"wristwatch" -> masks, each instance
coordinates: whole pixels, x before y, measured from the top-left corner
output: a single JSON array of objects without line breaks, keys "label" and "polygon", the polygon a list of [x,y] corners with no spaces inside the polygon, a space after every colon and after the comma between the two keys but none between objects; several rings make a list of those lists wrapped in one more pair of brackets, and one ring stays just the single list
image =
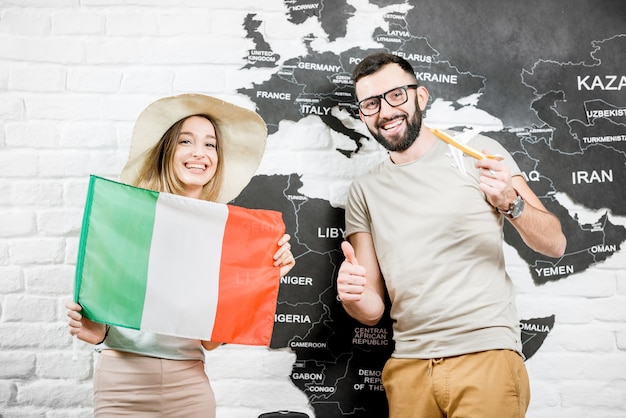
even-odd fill
[{"label": "wristwatch", "polygon": [[500,209],[501,208],[496,208],[498,212],[507,217],[511,219],[515,219],[519,217],[522,213],[524,209],[525,203],[521,196],[517,195],[517,196],[509,207],[509,209],[505,211]]}]

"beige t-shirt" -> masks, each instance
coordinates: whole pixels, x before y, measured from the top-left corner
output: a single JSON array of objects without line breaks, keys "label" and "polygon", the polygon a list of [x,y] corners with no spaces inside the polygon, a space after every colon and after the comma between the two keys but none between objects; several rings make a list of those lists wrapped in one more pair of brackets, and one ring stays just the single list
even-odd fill
[{"label": "beige t-shirt", "polygon": [[[371,172],[355,180],[350,189],[346,211],[346,236],[359,232],[371,233],[380,266],[392,304],[391,311],[396,346],[393,356],[400,358],[440,358],[493,349],[512,349],[521,353],[520,329],[516,311],[514,287],[505,270],[503,251],[503,218],[488,202],[478,186],[478,172],[471,157],[463,157],[467,175],[460,170],[447,144],[439,140],[420,160],[397,166],[388,158]],[[503,156],[513,175],[520,175],[520,170],[508,152],[497,142],[480,135],[469,142],[472,147]]]}]

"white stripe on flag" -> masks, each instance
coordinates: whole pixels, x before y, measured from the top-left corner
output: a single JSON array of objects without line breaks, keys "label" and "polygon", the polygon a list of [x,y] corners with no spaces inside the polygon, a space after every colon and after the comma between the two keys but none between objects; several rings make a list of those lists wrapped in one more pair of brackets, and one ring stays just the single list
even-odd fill
[{"label": "white stripe on flag", "polygon": [[219,289],[219,276],[224,228],[229,213],[226,205],[213,205],[213,211],[207,210],[206,202],[170,194],[161,193],[158,198],[149,261],[147,287],[141,329],[147,331],[193,338],[210,339],[215,319]]}]

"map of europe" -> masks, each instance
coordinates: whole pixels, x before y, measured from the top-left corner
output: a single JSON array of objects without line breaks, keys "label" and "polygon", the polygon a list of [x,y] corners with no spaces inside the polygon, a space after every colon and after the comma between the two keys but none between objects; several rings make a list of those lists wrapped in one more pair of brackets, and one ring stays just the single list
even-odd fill
[{"label": "map of europe", "polygon": [[[597,7],[590,1],[576,1],[568,7],[570,23],[582,15],[589,23],[578,33],[554,34],[554,28],[563,27],[562,6],[556,2],[536,4],[539,9],[529,11],[522,3],[506,8],[495,0],[456,3],[453,11],[432,0],[411,7],[401,1],[370,1],[370,5],[379,8],[381,24],[367,35],[377,47],[348,46],[341,51],[319,49],[319,39],[312,34],[301,39],[307,53],[299,56],[280,57],[259,30],[263,23],[253,12],[241,23],[255,48],[245,52],[246,70],[273,68],[270,78],[237,91],[251,99],[267,124],[270,136],[279,132],[284,121],[296,122],[315,116],[335,134],[346,136],[350,145],[335,149],[346,161],[358,155],[370,138],[345,120],[358,122],[351,73],[357,62],[369,53],[384,50],[401,56],[413,64],[420,83],[426,85],[431,96],[425,122],[443,110],[452,116],[448,128],[458,130],[488,123],[479,119],[498,120],[502,128],[484,133],[496,139],[513,155],[529,184],[546,207],[559,218],[568,240],[566,254],[558,259],[547,258],[527,248],[511,225],[505,224],[505,239],[528,265],[528,271],[536,286],[566,279],[604,261],[622,249],[626,228],[612,221],[613,216],[626,216],[626,193],[616,191],[626,180],[626,76],[623,69],[623,53],[626,49],[626,31],[623,26],[624,7],[614,0]],[[303,179],[300,173],[257,175],[233,204],[281,211],[291,238],[297,266],[282,279],[272,347],[289,347],[298,355],[290,378],[308,397],[317,417],[385,417],[386,404],[380,378],[383,365],[393,349],[389,317],[370,328],[350,319],[337,300],[334,281],[343,258],[340,248],[344,227],[343,210],[324,200],[302,194]],[[359,11],[346,0],[284,0],[285,19],[297,26],[312,19],[320,25],[329,45],[347,36],[350,22]],[[520,320],[525,358],[535,354],[559,319],[552,316]],[[584,222],[561,202],[565,197],[581,208],[602,213],[592,223]],[[577,45],[576,52],[559,48],[559,41]],[[493,34],[478,29],[488,21]],[[468,122],[467,114],[479,115]]]}]

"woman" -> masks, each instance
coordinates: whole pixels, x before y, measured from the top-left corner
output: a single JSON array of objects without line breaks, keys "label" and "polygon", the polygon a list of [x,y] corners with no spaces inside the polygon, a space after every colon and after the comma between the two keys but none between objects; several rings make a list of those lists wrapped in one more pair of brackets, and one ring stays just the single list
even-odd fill
[{"label": "woman", "polygon": [[[139,187],[222,203],[226,203],[236,197],[251,179],[261,160],[266,142],[266,125],[256,113],[205,95],[186,94],[161,99],[148,106],[138,119],[133,132],[129,160],[121,175],[122,181]],[[184,417],[214,417],[216,408],[214,395],[204,369],[204,351],[216,348],[221,342],[204,341],[161,335],[100,324],[82,317],[80,304],[67,302],[69,333],[88,343],[95,344],[100,354],[94,375],[94,412],[96,417],[117,416]],[[285,234],[278,242],[279,249],[274,255],[274,265],[280,267],[280,276],[284,275],[296,264],[290,249],[289,236]]]}]

